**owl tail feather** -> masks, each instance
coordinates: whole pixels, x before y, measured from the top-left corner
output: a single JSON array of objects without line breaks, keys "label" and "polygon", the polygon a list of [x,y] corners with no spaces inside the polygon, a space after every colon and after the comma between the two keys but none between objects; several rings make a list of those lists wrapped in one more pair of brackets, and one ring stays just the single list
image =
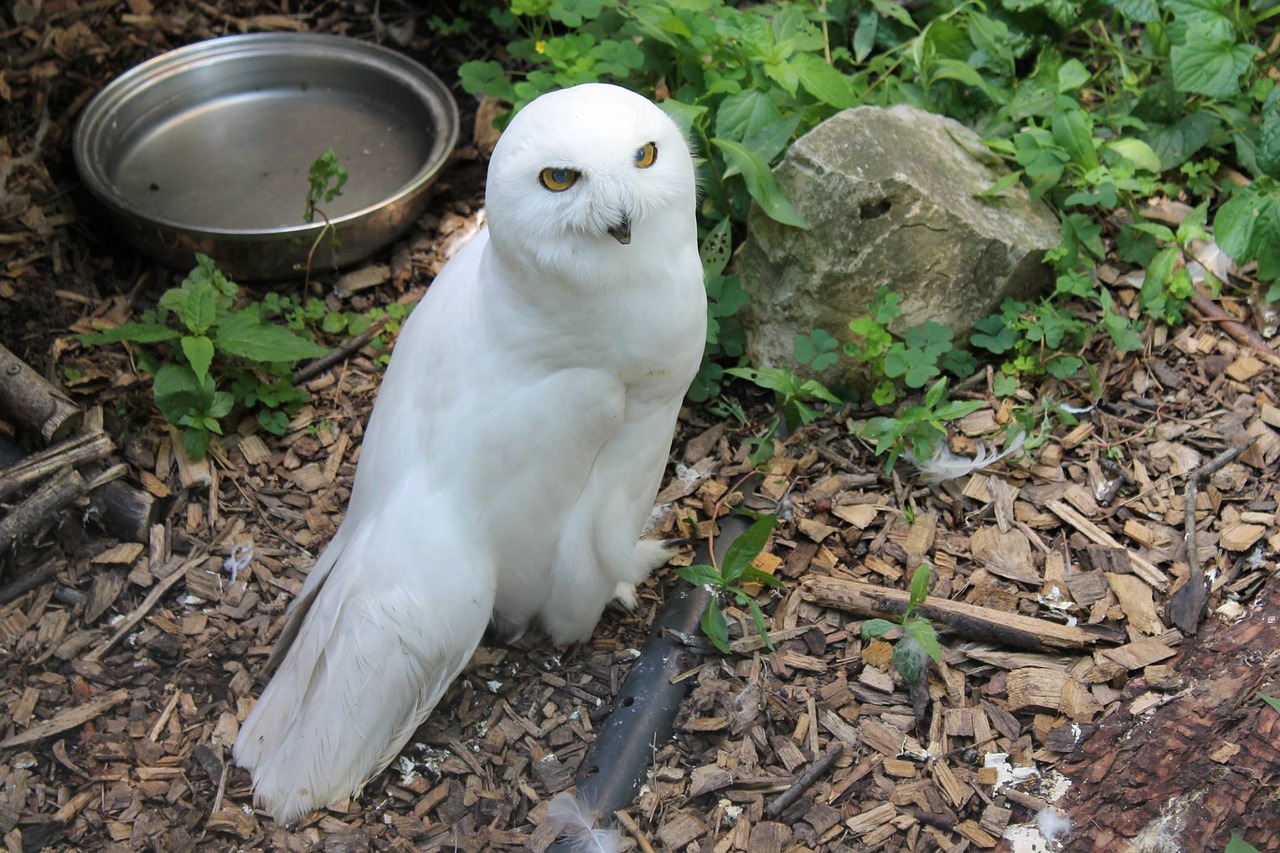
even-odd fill
[{"label": "owl tail feather", "polygon": [[617,853],[621,848],[621,835],[617,830],[598,828],[596,815],[587,803],[568,791],[563,791],[555,796],[548,805],[548,820],[557,833],[557,839],[565,841],[571,853]]}]

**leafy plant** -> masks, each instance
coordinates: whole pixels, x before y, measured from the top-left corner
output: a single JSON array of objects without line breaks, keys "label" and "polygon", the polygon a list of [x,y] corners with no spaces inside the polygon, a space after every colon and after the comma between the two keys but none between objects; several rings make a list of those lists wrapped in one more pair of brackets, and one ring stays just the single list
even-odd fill
[{"label": "leafy plant", "polygon": [[309,187],[305,203],[304,222],[313,223],[320,201],[331,202],[340,195],[349,177],[348,170],[339,165],[337,154],[332,147],[312,161],[308,173]]},{"label": "leafy plant", "polygon": [[1224,850],[1224,853],[1259,853],[1256,847],[1246,841],[1237,833],[1233,832]]},{"label": "leafy plant", "polygon": [[888,326],[901,315],[900,298],[882,286],[877,292],[872,313],[853,319],[848,326],[856,339],[844,345],[844,353],[854,360],[867,366],[872,380],[878,380],[871,395],[873,401],[880,405],[887,405],[901,398],[904,389],[921,389],[945,369],[957,376],[967,376],[977,364],[965,351],[953,348],[953,331],[931,321],[905,330],[900,338],[890,332]]},{"label": "leafy plant", "polygon": [[168,422],[182,429],[183,444],[191,458],[203,458],[213,435],[224,434],[224,422],[236,404],[257,412],[257,420],[266,430],[281,435],[288,424],[287,413],[306,400],[306,394],[291,383],[291,364],[325,354],[326,349],[288,329],[263,320],[261,307],[235,309],[238,287],[224,276],[209,257],[197,254],[197,265],[178,287],[169,289],[160,297],[156,309],[143,312],[139,322],[127,322],[105,331],[79,336],[81,343],[91,346],[124,343],[137,354],[139,369],[153,377],[152,393],[157,407]]},{"label": "leafy plant", "polygon": [[908,454],[909,458],[922,461],[932,458],[947,437],[947,422],[962,418],[986,404],[980,400],[961,401],[945,400],[946,378],[936,381],[926,392],[920,404],[907,407],[892,416],[878,416],[852,425],[851,430],[860,438],[873,443],[876,455],[887,455],[884,471],[888,473],[901,455]]},{"label": "leafy plant", "polygon": [[902,626],[903,636],[894,644],[893,659],[895,667],[907,683],[918,684],[926,670],[928,659],[941,663],[941,650],[936,630],[928,618],[912,615],[914,611],[926,601],[930,579],[930,571],[928,563],[923,563],[916,570],[910,584],[908,604],[897,624],[884,619],[870,619],[862,625],[862,639],[880,638],[896,627]]},{"label": "leafy plant", "polygon": [[777,520],[775,515],[762,515],[728,547],[721,566],[700,564],[675,569],[676,575],[696,586],[705,586],[713,593],[700,618],[702,631],[717,649],[726,654],[730,652],[727,621],[722,608],[727,600],[731,598],[750,611],[757,630],[769,650],[773,648],[761,610],[753,596],[743,589],[743,584],[758,584],[785,590],[784,582],[750,565],[764,548]]},{"label": "leafy plant", "polygon": [[1278,712],[1280,712],[1280,699],[1277,698],[1264,693],[1259,692],[1258,696],[1271,707]]},{"label": "leafy plant", "polygon": [[309,187],[305,202],[304,222],[311,223],[317,213],[323,218],[324,225],[309,250],[305,263],[305,273],[308,280],[316,250],[327,235],[329,239],[331,253],[335,264],[341,246],[337,231],[325,213],[317,207],[321,201],[328,203],[340,196],[349,176],[347,169],[339,165],[337,154],[332,147],[312,161],[308,173]]}]

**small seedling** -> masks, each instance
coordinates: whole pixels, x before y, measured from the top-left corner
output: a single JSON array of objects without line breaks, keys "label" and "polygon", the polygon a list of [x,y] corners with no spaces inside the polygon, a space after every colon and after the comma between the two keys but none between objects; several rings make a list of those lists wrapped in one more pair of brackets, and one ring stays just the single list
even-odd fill
[{"label": "small seedling", "polygon": [[349,177],[347,169],[339,165],[336,152],[331,148],[313,160],[308,173],[309,187],[305,205],[304,221],[311,224],[318,213],[328,221],[323,212],[318,209],[318,205],[321,201],[328,203],[339,197]]},{"label": "small seedling", "polygon": [[947,435],[946,423],[966,416],[984,405],[984,401],[967,401],[945,400],[946,378],[937,380],[927,391],[921,405],[908,407],[892,417],[884,416],[876,417],[851,425],[851,431],[862,439],[873,442],[878,455],[887,454],[885,473],[890,471],[900,455],[908,452],[910,460],[931,460]]},{"label": "small seedling", "polygon": [[315,252],[326,235],[330,238],[331,253],[335,260],[340,247],[340,242],[335,228],[326,214],[318,206],[321,201],[328,203],[340,196],[349,176],[347,170],[339,164],[336,152],[331,148],[313,160],[308,173],[309,187],[305,203],[304,221],[311,224],[317,214],[323,219],[324,225],[309,250],[305,264],[305,278],[309,279]]},{"label": "small seedling", "polygon": [[677,575],[692,584],[708,588],[713,593],[700,618],[702,631],[719,651],[726,654],[730,653],[727,622],[722,608],[726,599],[731,597],[751,612],[756,628],[768,649],[773,649],[762,612],[751,594],[742,588],[744,584],[760,584],[783,590],[786,584],[773,576],[750,565],[762,551],[777,520],[775,515],[761,516],[728,547],[721,566],[700,564],[675,569]]},{"label": "small seedling", "polygon": [[1258,695],[1261,699],[1278,712],[1280,712],[1280,699],[1277,698],[1264,693],[1259,692]]},{"label": "small seedling", "polygon": [[908,604],[898,624],[882,619],[872,619],[864,622],[862,629],[862,639],[871,639],[880,637],[899,625],[903,628],[903,636],[894,644],[893,659],[895,667],[909,684],[918,684],[925,673],[928,659],[932,659],[937,663],[941,663],[941,651],[935,628],[928,619],[912,615],[913,611],[924,603],[927,596],[930,578],[930,571],[928,563],[923,563],[917,569],[911,581]]}]

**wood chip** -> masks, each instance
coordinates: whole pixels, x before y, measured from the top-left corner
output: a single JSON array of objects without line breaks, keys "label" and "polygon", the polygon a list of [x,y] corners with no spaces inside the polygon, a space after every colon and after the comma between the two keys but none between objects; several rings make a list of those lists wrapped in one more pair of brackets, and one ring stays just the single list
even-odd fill
[{"label": "wood chip", "polygon": [[845,824],[849,831],[856,835],[863,835],[881,826],[886,824],[897,816],[897,808],[891,803],[885,803],[863,811],[859,814],[846,820]]},{"label": "wood chip", "polygon": [[[1052,512],[1094,542],[1118,549],[1122,547],[1112,536],[1060,500],[1051,500],[1045,505]],[[1133,565],[1135,574],[1161,592],[1168,591],[1169,581],[1165,574],[1148,561],[1130,552],[1130,559]]]},{"label": "wood chip", "polygon": [[864,530],[874,523],[879,513],[877,507],[867,504],[857,504],[853,505],[833,506],[830,513],[860,530]]},{"label": "wood chip", "polygon": [[1247,551],[1255,545],[1266,532],[1266,527],[1256,524],[1252,524],[1238,521],[1224,527],[1221,532],[1220,545],[1227,550],[1237,552]]},{"label": "wood chip", "polygon": [[80,726],[104,713],[129,698],[129,690],[119,689],[107,694],[98,695],[81,704],[63,709],[48,720],[31,727],[0,742],[0,750],[26,745]]},{"label": "wood chip", "polygon": [[1155,637],[1145,637],[1141,639],[1116,648],[1101,651],[1100,655],[1119,664],[1130,671],[1141,669],[1149,665],[1173,656],[1176,652]]},{"label": "wood chip", "polygon": [[1128,620],[1133,627],[1145,634],[1156,635],[1163,633],[1164,627],[1156,612],[1151,587],[1134,575],[1107,573],[1106,578]]},{"label": "wood chip", "polygon": [[1033,565],[1030,541],[1024,532],[1015,528],[1002,532],[997,526],[985,526],[975,530],[969,539],[973,556],[983,562],[988,571],[998,576],[1023,583],[1037,586],[1042,582],[1042,578]]}]

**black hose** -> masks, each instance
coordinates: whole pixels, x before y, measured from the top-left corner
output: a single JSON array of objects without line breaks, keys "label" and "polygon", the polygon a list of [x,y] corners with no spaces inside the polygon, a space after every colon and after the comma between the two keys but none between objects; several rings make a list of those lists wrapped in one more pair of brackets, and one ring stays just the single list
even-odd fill
[{"label": "black hose", "polygon": [[[631,668],[616,697],[613,711],[602,725],[583,759],[575,781],[580,803],[601,817],[601,823],[607,825],[613,812],[630,806],[649,773],[651,756],[671,737],[677,712],[689,689],[687,679],[673,684],[673,677],[697,665],[701,653],[679,641],[676,635],[693,636],[699,629],[699,620],[710,594],[706,588],[684,585],[664,606],[650,632],[644,650]],[[720,531],[715,540],[717,556],[721,560],[726,549],[748,526],[748,519],[730,514],[718,520]],[[547,850],[565,853],[573,848],[569,841],[557,841]],[[706,542],[700,544],[696,560],[709,563]]]}]

